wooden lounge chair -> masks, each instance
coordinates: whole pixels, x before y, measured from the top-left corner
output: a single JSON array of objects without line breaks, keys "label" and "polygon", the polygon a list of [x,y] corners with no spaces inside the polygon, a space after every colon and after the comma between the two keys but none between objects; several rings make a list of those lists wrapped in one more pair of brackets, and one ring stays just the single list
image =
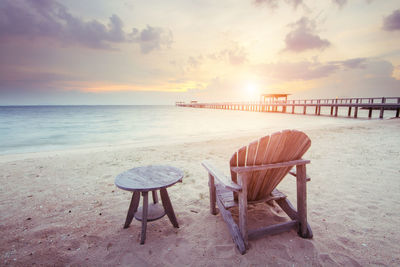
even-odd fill
[{"label": "wooden lounge chair", "polygon": [[[310,146],[311,142],[307,135],[297,130],[286,130],[261,138],[239,149],[230,159],[231,180],[217,170],[208,162],[201,163],[207,170],[209,174],[210,211],[213,215],[217,214],[216,203],[218,206],[221,214],[226,223],[233,238],[241,254],[245,253],[248,246],[248,239],[252,239],[265,234],[275,234],[295,228],[300,236],[304,238],[312,238],[313,234],[307,221],[306,202],[306,183],[308,179],[306,175],[306,166],[310,161],[301,158]],[[247,230],[247,210],[248,204],[272,201],[273,199],[291,219],[291,221],[251,230]],[[283,193],[279,192],[276,187],[288,173],[297,178],[297,211]],[[229,209],[238,205],[239,213],[238,218],[239,226],[235,223]],[[290,170],[296,165],[296,172]]]}]

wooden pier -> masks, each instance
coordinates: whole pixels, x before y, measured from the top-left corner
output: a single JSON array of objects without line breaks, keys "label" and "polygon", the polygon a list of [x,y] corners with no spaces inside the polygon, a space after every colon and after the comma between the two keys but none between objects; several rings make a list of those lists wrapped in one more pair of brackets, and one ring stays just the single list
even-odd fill
[{"label": "wooden pier", "polygon": [[[373,98],[346,98],[324,99],[289,100],[267,102],[263,101],[255,102],[236,102],[214,103],[193,103],[193,100],[191,103],[177,102],[175,106],[184,107],[233,110],[260,112],[277,112],[289,114],[320,115],[328,115],[337,117],[339,109],[346,109],[348,117],[358,118],[359,109],[364,109],[368,110],[368,118],[372,117],[373,110],[379,110],[379,118],[383,118],[384,112],[387,110],[391,110],[396,111],[395,117],[399,117],[400,109],[400,97],[375,97]],[[322,113],[320,108],[328,109],[328,113]]]}]

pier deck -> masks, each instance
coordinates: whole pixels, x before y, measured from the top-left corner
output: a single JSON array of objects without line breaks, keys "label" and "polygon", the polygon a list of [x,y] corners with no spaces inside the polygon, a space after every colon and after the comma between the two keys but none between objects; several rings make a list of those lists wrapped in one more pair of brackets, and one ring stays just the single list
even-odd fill
[{"label": "pier deck", "polygon": [[[359,109],[368,109],[368,118],[372,117],[373,110],[379,110],[379,118],[383,118],[384,111],[389,110],[396,110],[396,117],[399,117],[400,109],[400,97],[376,97],[374,98],[352,98],[318,99],[290,100],[279,102],[272,102],[268,103],[264,102],[232,102],[210,103],[189,103],[177,102],[175,106],[184,107],[217,109],[263,112],[276,112],[292,114],[301,114],[308,115],[312,114],[317,115],[328,115],[337,117],[339,108],[347,108],[347,116],[357,118]],[[330,112],[327,114],[321,114],[321,107],[330,108]],[[310,111],[311,109],[313,113],[306,113]],[[301,112],[298,111],[300,107]]]}]

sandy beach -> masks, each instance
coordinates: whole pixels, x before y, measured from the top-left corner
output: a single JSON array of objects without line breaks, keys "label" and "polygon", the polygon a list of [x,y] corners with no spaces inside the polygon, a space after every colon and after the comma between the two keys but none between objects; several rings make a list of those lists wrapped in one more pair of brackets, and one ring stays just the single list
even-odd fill
[{"label": "sandy beach", "polygon": [[[337,126],[303,131],[312,139],[312,145],[304,158],[312,160],[306,169],[312,181],[308,183],[308,218],[315,237],[310,240],[300,238],[294,231],[250,241],[250,248],[244,256],[239,254],[220,215],[214,216],[209,213],[208,175],[200,163],[207,158],[228,174],[228,161],[233,152],[240,147],[261,136],[261,131],[246,136],[222,138],[206,141],[143,147],[109,147],[0,156],[0,266],[27,266],[43,265],[56,266],[70,265],[75,266],[262,266],[268,265],[297,266],[400,266],[400,233],[398,227],[400,220],[400,119],[389,120],[355,121],[353,125]],[[159,220],[148,223],[146,244],[139,245],[141,225],[135,219],[127,230],[122,228],[131,197],[130,193],[116,188],[114,181],[116,175],[128,169],[149,164],[165,164],[177,167],[184,171],[184,181],[168,189],[180,228],[173,228],[166,216]],[[251,210],[259,215],[265,207],[266,223],[287,221],[280,211],[267,205],[259,205]],[[296,199],[296,187],[294,178],[287,177],[278,187],[294,204]]]}]

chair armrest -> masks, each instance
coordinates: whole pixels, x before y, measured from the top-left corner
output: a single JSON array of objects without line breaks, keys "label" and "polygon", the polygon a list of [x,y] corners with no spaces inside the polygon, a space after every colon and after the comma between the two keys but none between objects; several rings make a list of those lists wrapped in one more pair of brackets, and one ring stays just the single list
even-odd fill
[{"label": "chair armrest", "polygon": [[[289,173],[290,174],[295,177],[297,177],[296,168],[294,168],[290,170]],[[308,182],[312,179],[310,177],[306,176],[306,181]]]},{"label": "chair armrest", "polygon": [[239,192],[242,190],[241,186],[240,186],[232,181],[225,175],[216,169],[210,162],[204,161],[201,164],[208,172],[211,175],[223,186],[228,189],[232,191]]},{"label": "chair armrest", "polygon": [[256,171],[263,170],[271,169],[275,168],[288,167],[296,165],[300,165],[309,164],[310,162],[309,160],[305,160],[301,159],[299,160],[289,161],[285,162],[268,164],[260,165],[249,166],[235,167],[231,167],[231,171],[238,173],[243,173]]}]

